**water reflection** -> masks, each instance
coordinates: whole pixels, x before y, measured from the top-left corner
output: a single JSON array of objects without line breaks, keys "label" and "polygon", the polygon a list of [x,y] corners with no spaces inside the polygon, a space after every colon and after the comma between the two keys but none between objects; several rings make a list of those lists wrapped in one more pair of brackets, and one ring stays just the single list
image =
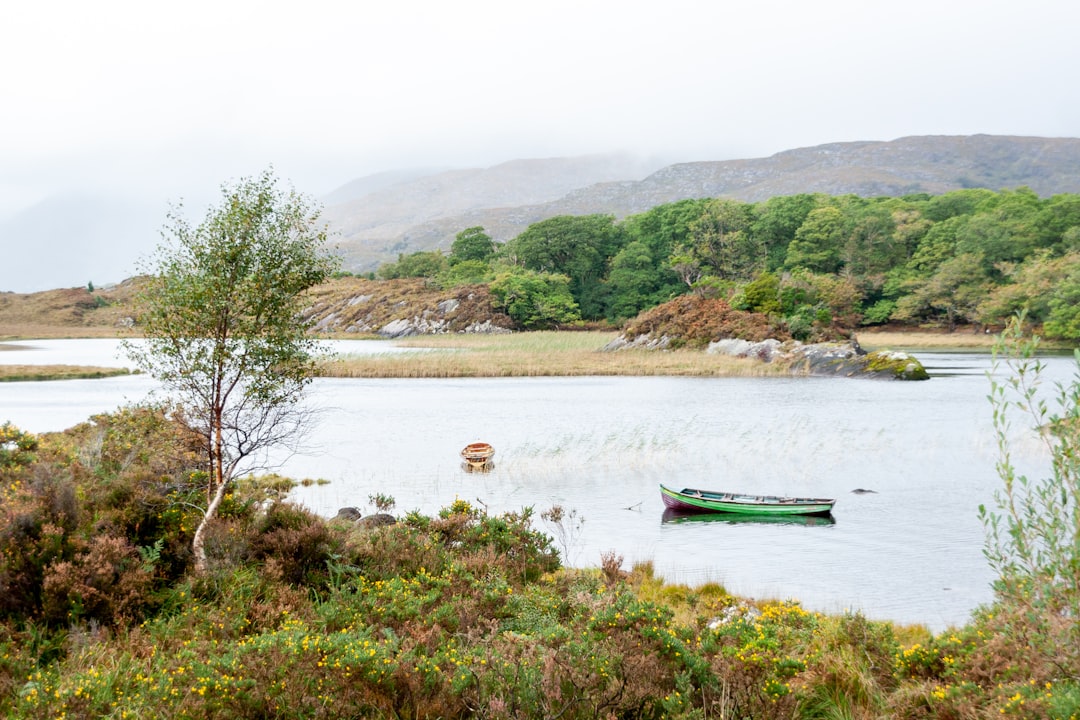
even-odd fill
[{"label": "water reflection", "polygon": [[713,523],[733,525],[793,525],[809,527],[818,526],[832,526],[837,522],[832,515],[822,516],[784,516],[762,515],[743,515],[735,513],[691,513],[681,512],[668,508],[662,514],[662,525],[691,523],[696,524],[704,524]]},{"label": "water reflection", "polygon": [[464,461],[460,463],[462,471],[468,474],[486,474],[495,471],[495,464],[493,461],[489,461],[480,465],[474,465]]}]

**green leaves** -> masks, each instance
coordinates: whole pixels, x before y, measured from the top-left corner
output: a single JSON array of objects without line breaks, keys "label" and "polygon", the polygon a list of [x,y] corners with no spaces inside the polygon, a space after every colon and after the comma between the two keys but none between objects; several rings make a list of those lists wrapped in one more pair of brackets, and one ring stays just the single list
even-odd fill
[{"label": "green leaves", "polygon": [[524,329],[544,329],[580,319],[574,299],[570,292],[570,281],[566,276],[549,273],[541,273],[526,270],[501,274],[490,286],[496,308],[504,311]]},{"label": "green leaves", "polygon": [[[1023,611],[1031,624],[1026,644],[1074,674],[1080,665],[1080,628],[1074,620],[1080,615],[1080,423],[1080,372],[1069,385],[1056,384],[1056,410],[1052,410],[1042,383],[1043,366],[1037,358],[1038,338],[1025,338],[1022,332],[1025,318],[1022,313],[1014,319],[999,340],[992,379],[1002,363],[1009,373],[1004,381],[992,380],[990,396],[998,454],[997,470],[1003,486],[995,493],[993,510],[980,506],[979,514],[988,535],[984,553],[999,577],[996,587],[1000,601],[1012,608]],[[1050,473],[1043,478],[1030,478],[1018,472],[1011,453],[1017,441],[1012,422],[1014,418],[1022,418],[1046,450]],[[1080,369],[1080,352],[1076,357]]]},{"label": "green leaves", "polygon": [[0,427],[0,471],[12,469],[29,465],[34,459],[34,454],[38,445],[37,437],[20,429],[9,422],[5,422]]}]

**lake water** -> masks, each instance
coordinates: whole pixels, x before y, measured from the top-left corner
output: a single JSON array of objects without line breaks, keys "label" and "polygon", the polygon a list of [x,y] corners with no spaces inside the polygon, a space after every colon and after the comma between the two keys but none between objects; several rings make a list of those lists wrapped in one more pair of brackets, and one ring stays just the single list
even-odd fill
[{"label": "lake water", "polygon": [[[982,555],[983,530],[976,513],[998,486],[988,393],[989,355],[918,352],[933,379],[908,383],[832,378],[524,378],[429,380],[318,379],[312,387],[312,402],[322,410],[309,454],[277,458],[285,475],[329,480],[329,484],[297,489],[295,500],[328,517],[345,505],[373,511],[368,498],[377,492],[395,497],[399,514],[414,509],[433,514],[459,497],[495,513],[534,507],[539,528],[557,534],[538,514],[556,504],[575,514],[559,544],[571,565],[599,565],[601,552],[614,551],[629,564],[647,560],[667,580],[690,583],[720,582],[731,592],[748,596],[797,599],[810,609],[832,612],[858,610],[873,618],[924,624],[935,630],[964,623],[975,606],[990,601],[992,575]],[[129,376],[98,380],[0,384],[0,417],[32,432],[61,430],[126,402],[141,400],[155,385],[148,377]],[[668,486],[838,498],[832,522],[782,523],[666,518],[657,486]],[[0,362],[126,365],[109,339],[20,342],[37,350],[0,351]],[[476,440],[491,442],[497,450],[493,472],[465,473],[458,450]],[[1025,435],[1014,448],[1014,461],[1028,473],[1045,475],[1048,465],[1039,443]],[[333,345],[340,352],[396,352],[389,341],[344,341]],[[1076,365],[1071,358],[1047,357],[1049,379],[1069,380]]]}]

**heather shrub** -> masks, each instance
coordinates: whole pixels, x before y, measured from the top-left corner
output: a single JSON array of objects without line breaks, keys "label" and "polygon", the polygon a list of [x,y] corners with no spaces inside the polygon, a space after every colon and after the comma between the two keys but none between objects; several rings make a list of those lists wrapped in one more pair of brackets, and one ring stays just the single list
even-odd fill
[{"label": "heather shrub", "polygon": [[199,467],[195,437],[180,424],[172,420],[170,407],[166,405],[134,405],[121,408],[113,413],[93,416],[90,421],[47,438],[45,457],[51,474],[70,474],[80,493],[83,521],[94,534],[108,534],[125,538],[135,547],[158,547],[154,572],[160,582],[171,581],[181,577],[191,563],[190,542],[196,512],[191,504],[198,491]]},{"label": "heather shrub", "polygon": [[89,620],[110,624],[138,621],[152,603],[153,575],[153,564],[146,559],[125,539],[111,536],[95,536],[73,559],[53,563],[46,570],[43,582],[43,615],[46,622],[59,625]]},{"label": "heather shrub", "polygon": [[343,544],[341,536],[333,532],[327,523],[309,511],[286,502],[275,502],[256,517],[247,541],[248,547],[243,559],[260,563],[266,572],[290,584],[317,587],[325,586],[329,578],[328,563],[339,554]]},{"label": "heather shrub", "polygon": [[689,295],[679,297],[645,312],[629,322],[624,329],[624,334],[629,340],[645,334],[657,338],[668,336],[672,347],[704,348],[711,342],[727,338],[737,338],[755,342],[771,338],[782,340],[790,339],[790,335],[763,314],[734,309],[723,299]]},{"label": "heather shrub", "polygon": [[49,566],[55,563],[69,561],[75,557],[79,546],[73,534],[78,522],[78,505],[74,486],[65,478],[53,479],[46,475],[7,489],[0,512],[0,617],[27,618],[41,618],[43,584]]},{"label": "heather shrub", "polygon": [[3,698],[13,696],[22,687],[36,664],[36,658],[30,653],[31,647],[25,631],[17,631],[10,625],[0,623],[0,710],[4,708]]},{"label": "heather shrub", "polygon": [[132,406],[107,415],[100,415],[63,433],[51,433],[35,439],[33,458],[4,469],[7,478],[0,510],[0,617],[44,619],[55,625],[82,618],[111,623],[136,615],[153,600],[148,596],[154,589],[183,575],[190,559],[185,525],[189,516],[187,479],[193,469],[192,438],[178,425],[169,420],[166,407]]}]

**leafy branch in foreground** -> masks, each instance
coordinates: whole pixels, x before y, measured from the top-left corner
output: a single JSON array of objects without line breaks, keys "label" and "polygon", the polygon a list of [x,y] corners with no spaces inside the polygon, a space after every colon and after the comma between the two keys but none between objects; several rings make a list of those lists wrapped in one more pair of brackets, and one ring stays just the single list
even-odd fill
[{"label": "leafy branch in foreground", "polygon": [[[1024,318],[1021,313],[1002,333],[995,351],[990,398],[999,457],[996,468],[1004,485],[995,494],[995,510],[980,506],[980,516],[987,533],[985,555],[998,576],[996,587],[998,599],[1007,607],[1022,612],[1032,628],[1026,640],[1032,649],[1059,667],[1080,668],[1080,534],[1080,350],[1075,351],[1079,371],[1069,384],[1054,383],[1055,410],[1047,401],[1043,385],[1044,364],[1037,358],[1038,338],[1025,338],[1022,331]],[[1051,474],[1040,480],[1019,473],[1013,459],[1012,417],[1025,418],[1049,457]],[[1004,381],[993,379],[1002,364],[1008,372]]]}]

